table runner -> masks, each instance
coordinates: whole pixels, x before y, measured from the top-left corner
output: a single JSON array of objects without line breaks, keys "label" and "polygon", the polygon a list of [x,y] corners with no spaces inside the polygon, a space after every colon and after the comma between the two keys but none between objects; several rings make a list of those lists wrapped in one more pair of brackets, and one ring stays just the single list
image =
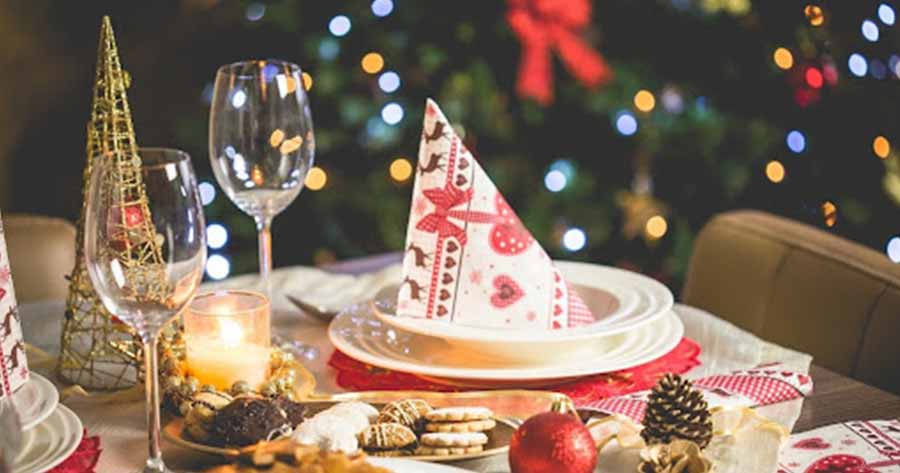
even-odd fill
[{"label": "table runner", "polygon": [[[325,325],[300,313],[284,298],[284,294],[290,294],[309,301],[332,306],[362,301],[373,296],[383,285],[396,281],[401,272],[398,264],[377,272],[356,276],[331,274],[314,268],[300,267],[285,268],[274,271],[271,280],[273,296],[273,327],[276,332],[300,340],[317,348],[320,355],[306,365],[317,376],[319,392],[339,392],[333,371],[326,363],[333,350],[327,338]],[[701,365],[687,373],[692,378],[750,368],[765,363],[780,362],[793,371],[808,373],[811,357],[762,340],[735,326],[698,309],[680,305],[675,308],[684,323],[686,335],[702,346]],[[142,465],[146,454],[146,433],[144,429],[144,407],[142,401],[115,404],[115,408],[88,398],[71,397],[64,402],[80,416],[89,432],[100,437],[104,451],[96,470],[101,473],[133,470]],[[64,301],[47,301],[22,305],[21,310],[26,340],[49,353],[57,354]],[[214,457],[200,456],[166,442],[163,447],[167,462],[176,471],[198,470],[217,461]],[[799,414],[802,400],[762,407],[763,414],[791,428]],[[263,289],[255,274],[203,286],[203,291],[223,288]],[[506,458],[496,458],[460,466],[483,472],[507,472]]]}]

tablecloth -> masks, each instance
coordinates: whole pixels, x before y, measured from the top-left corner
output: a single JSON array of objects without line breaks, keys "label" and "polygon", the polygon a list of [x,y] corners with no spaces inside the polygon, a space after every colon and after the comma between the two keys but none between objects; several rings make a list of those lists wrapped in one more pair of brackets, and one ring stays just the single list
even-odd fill
[{"label": "tablecloth", "polygon": [[[400,272],[399,264],[379,271],[358,276],[330,273],[313,268],[303,267],[282,268],[273,272],[271,280],[273,330],[277,333],[303,342],[317,348],[318,356],[305,364],[317,378],[319,392],[338,392],[333,373],[326,363],[332,349],[326,334],[326,324],[301,314],[283,295],[288,294],[326,306],[336,307],[370,298],[383,286],[398,280]],[[812,357],[765,341],[737,327],[700,310],[682,305],[676,305],[675,311],[683,320],[687,336],[699,343],[703,350],[700,357],[702,364],[689,373],[688,377],[699,377],[753,367],[763,363],[781,362],[794,371],[808,373]],[[100,436],[104,451],[97,468],[100,473],[138,470],[146,457],[146,432],[144,426],[144,404],[139,401],[111,405],[91,398],[70,397],[64,402],[80,416],[89,432]],[[58,353],[64,301],[45,301],[21,306],[26,341],[52,354]],[[216,457],[202,456],[165,442],[164,453],[168,465],[176,471],[196,471],[217,461]],[[790,428],[799,416],[802,400],[762,408],[762,413]],[[224,288],[264,289],[256,275],[246,275],[203,286],[202,291]],[[495,457],[484,461],[470,462],[459,466],[482,472],[507,472],[506,458]]]}]

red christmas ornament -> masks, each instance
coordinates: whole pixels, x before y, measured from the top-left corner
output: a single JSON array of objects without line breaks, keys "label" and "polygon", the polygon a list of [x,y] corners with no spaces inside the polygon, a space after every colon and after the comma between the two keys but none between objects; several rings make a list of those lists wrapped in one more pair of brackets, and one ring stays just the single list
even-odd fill
[{"label": "red christmas ornament", "polygon": [[511,473],[593,473],[598,459],[596,445],[589,431],[578,418],[572,415],[553,412],[548,412],[533,416],[517,429],[510,443],[509,462]]}]

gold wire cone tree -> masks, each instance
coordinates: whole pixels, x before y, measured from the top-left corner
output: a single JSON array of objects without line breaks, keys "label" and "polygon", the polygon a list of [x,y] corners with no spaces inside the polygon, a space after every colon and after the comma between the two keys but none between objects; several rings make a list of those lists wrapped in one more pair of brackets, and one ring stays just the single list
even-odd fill
[{"label": "gold wire cone tree", "polygon": [[75,266],[71,274],[61,340],[61,354],[58,366],[59,374],[68,381],[90,389],[121,389],[133,385],[139,377],[142,355],[141,342],[134,330],[107,311],[94,289],[85,265],[84,244],[89,180],[94,166],[108,166],[102,199],[110,199],[108,222],[115,240],[109,247],[124,269],[127,284],[135,299],[154,302],[163,302],[168,291],[164,270],[161,243],[153,225],[141,173],[141,164],[126,92],[131,79],[121,66],[114,35],[109,17],[104,17],[101,26],[91,117],[87,125],[87,159],[83,177],[82,208],[77,228]]}]

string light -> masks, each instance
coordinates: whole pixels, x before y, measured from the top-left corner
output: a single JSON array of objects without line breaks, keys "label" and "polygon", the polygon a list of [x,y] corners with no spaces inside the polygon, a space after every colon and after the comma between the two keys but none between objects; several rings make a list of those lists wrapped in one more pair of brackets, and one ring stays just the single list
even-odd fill
[{"label": "string light", "polygon": [[229,237],[227,229],[223,225],[216,223],[207,226],[206,230],[207,242],[207,246],[212,249],[219,249],[223,247],[227,244]]},{"label": "string light", "polygon": [[394,10],[394,5],[392,0],[374,0],[371,5],[371,9],[374,15],[378,17],[384,17],[390,14]]},{"label": "string light", "polygon": [[786,173],[785,169],[782,163],[776,160],[773,160],[766,164],[765,171],[766,177],[772,182],[777,184],[783,181],[785,177]]},{"label": "string light", "polygon": [[562,190],[566,187],[568,180],[566,176],[562,171],[558,170],[550,170],[545,176],[544,182],[545,186],[549,191],[554,192],[558,192]]},{"label": "string light", "polygon": [[868,66],[865,57],[858,53],[854,53],[850,55],[848,61],[848,65],[850,72],[854,75],[858,77],[864,77],[868,70]]},{"label": "string light", "polygon": [[230,262],[226,257],[216,254],[211,256],[207,259],[206,268],[206,273],[211,279],[218,280],[226,278],[230,273]]},{"label": "string light", "polygon": [[824,10],[819,5],[807,5],[804,9],[804,14],[809,22],[811,26],[817,27],[823,25],[825,20]]},{"label": "string light", "polygon": [[303,71],[302,75],[302,79],[304,88],[306,91],[310,91],[312,87],[314,82],[312,76],[308,73]]},{"label": "string light", "polygon": [[830,228],[836,224],[837,220],[837,207],[833,202],[829,201],[825,201],[821,206],[825,225]]},{"label": "string light", "polygon": [[877,42],[879,38],[879,30],[875,22],[869,19],[863,21],[861,28],[862,34],[864,38],[871,42]]},{"label": "string light", "polygon": [[821,88],[823,86],[824,80],[822,73],[818,69],[814,67],[808,67],[805,73],[805,77],[807,84],[811,87],[815,89]]},{"label": "string light", "polygon": [[265,14],[266,10],[265,4],[255,2],[248,5],[245,14],[246,19],[253,22],[261,20]]},{"label": "string light", "polygon": [[888,4],[882,3],[878,8],[878,16],[881,21],[885,24],[889,26],[894,25],[895,21],[895,12],[893,8]]},{"label": "string light", "polygon": [[774,51],[773,57],[775,64],[780,68],[784,70],[790,69],[793,65],[794,61],[792,53],[787,49],[783,47],[779,47]]},{"label": "string light", "polygon": [[390,102],[383,107],[381,111],[381,115],[384,122],[390,125],[394,125],[400,122],[404,115],[404,110],[398,103],[394,102]]},{"label": "string light", "polygon": [[247,98],[246,94],[243,90],[239,89],[234,92],[231,99],[231,103],[233,107],[237,109],[242,107],[245,103]]},{"label": "string light", "polygon": [[900,237],[896,236],[890,238],[887,244],[886,251],[887,255],[892,262],[896,263],[900,263]]},{"label": "string light", "polygon": [[403,182],[407,180],[412,176],[413,170],[411,162],[405,158],[397,158],[390,164],[389,171],[390,177],[397,182]]},{"label": "string light", "polygon": [[216,191],[214,186],[210,183],[205,181],[198,184],[198,188],[201,200],[202,206],[207,206],[213,202],[216,196]]},{"label": "string light", "polygon": [[615,125],[618,132],[625,136],[630,136],[636,133],[638,126],[637,121],[633,114],[627,111],[620,111],[616,117]]},{"label": "string light", "polygon": [[312,191],[317,191],[324,188],[328,179],[327,174],[322,168],[315,166],[309,170],[305,180],[305,186]]},{"label": "string light", "polygon": [[877,136],[873,142],[873,150],[875,155],[882,159],[886,159],[890,152],[890,142],[883,136]]},{"label": "string light", "polygon": [[788,133],[786,140],[787,145],[789,149],[795,153],[799,153],[803,152],[806,146],[805,136],[800,132],[796,130],[793,130]]},{"label": "string light", "polygon": [[382,70],[384,66],[384,60],[381,54],[374,52],[370,52],[363,56],[361,62],[361,66],[363,70],[367,73],[371,74],[375,74]]},{"label": "string light", "polygon": [[653,110],[655,106],[656,102],[654,95],[650,91],[644,90],[640,90],[635,94],[634,98],[634,102],[635,106],[639,111],[647,113]]},{"label": "string light", "polygon": [[666,219],[659,215],[655,215],[647,220],[645,227],[645,231],[648,236],[654,239],[658,239],[662,237],[666,234],[668,227]]},{"label": "string light", "polygon": [[563,235],[562,241],[564,248],[571,252],[575,252],[584,248],[587,241],[587,237],[585,233],[581,228],[574,227],[567,230]]},{"label": "string light", "polygon": [[401,83],[399,75],[393,71],[388,71],[381,74],[378,79],[379,88],[386,93],[392,93],[399,89]]},{"label": "string light", "polygon": [[352,25],[350,20],[347,16],[343,15],[339,15],[334,17],[330,20],[328,28],[332,35],[338,37],[342,37],[346,35],[350,32]]}]

